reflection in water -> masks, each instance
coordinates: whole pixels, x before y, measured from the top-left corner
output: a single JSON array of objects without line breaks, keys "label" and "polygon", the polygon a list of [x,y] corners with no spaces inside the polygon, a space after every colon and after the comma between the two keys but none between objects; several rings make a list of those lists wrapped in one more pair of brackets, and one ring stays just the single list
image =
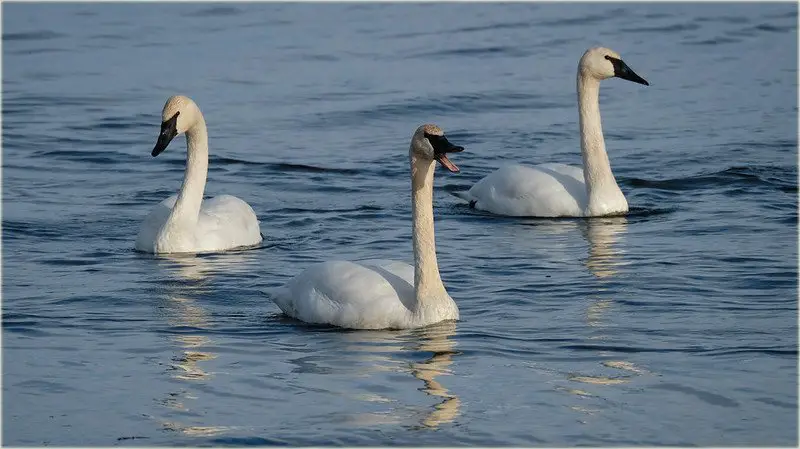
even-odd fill
[{"label": "reflection in water", "polygon": [[218,355],[197,350],[211,342],[210,338],[203,336],[195,336],[187,335],[185,336],[179,336],[175,338],[183,350],[182,355],[172,359],[177,363],[172,366],[178,371],[171,377],[182,380],[199,380],[206,379],[212,375],[202,370],[197,364],[199,362],[211,360],[215,359]]},{"label": "reflection in water", "polygon": [[[597,278],[604,281],[610,281],[618,272],[619,267],[626,264],[622,259],[624,254],[617,245],[627,231],[627,217],[609,217],[607,218],[598,218],[586,220],[581,228],[582,232],[588,243],[588,256],[586,260],[586,268]],[[600,284],[592,298],[586,314],[587,324],[591,327],[599,328],[603,327],[603,317],[612,304],[612,299],[603,297],[603,293],[608,290]],[[600,334],[590,338],[594,339],[604,339],[604,335]]]},{"label": "reflection in water", "polygon": [[[611,336],[606,333],[607,314],[612,311],[614,300],[607,295],[610,290],[606,285],[615,278],[627,263],[624,259],[624,251],[619,247],[627,232],[628,219],[624,216],[596,218],[581,220],[533,220],[524,223],[526,227],[519,232],[526,232],[533,228],[537,234],[545,234],[549,237],[563,237],[561,238],[548,240],[548,250],[571,244],[575,231],[579,230],[588,243],[588,254],[585,260],[585,265],[596,281],[592,292],[589,297],[589,304],[586,310],[586,323],[594,333],[587,338],[607,342]],[[566,379],[570,382],[569,386],[556,388],[584,400],[598,399],[598,395],[573,386],[575,382],[586,385],[618,385],[628,383],[633,376],[645,372],[629,362],[618,360],[608,360],[601,363],[602,368],[626,372],[621,376],[613,374],[607,376],[578,373],[566,373]],[[591,414],[598,411],[575,405],[572,409],[584,413]],[[535,240],[526,235],[516,240],[521,243]],[[597,355],[611,357],[611,353],[600,350]]]},{"label": "reflection in water", "polygon": [[[612,302],[610,299],[604,299],[592,298],[592,301],[587,308],[586,314],[587,324],[591,327],[599,328],[604,326],[603,316],[611,306]],[[589,338],[596,339],[602,339],[604,335],[595,335]]]},{"label": "reflection in water", "polygon": [[608,367],[620,370],[629,371],[638,374],[643,374],[647,372],[647,371],[641,368],[636,367],[636,366],[629,362],[621,361],[605,361],[601,363]]},{"label": "reflection in water", "polygon": [[421,420],[422,425],[429,428],[435,428],[442,424],[453,422],[459,414],[461,402],[457,396],[451,393],[435,379],[439,376],[452,374],[449,368],[452,363],[452,357],[455,353],[455,341],[447,337],[454,335],[456,326],[455,322],[446,322],[420,330],[421,341],[418,350],[434,352],[431,358],[421,363],[412,363],[412,375],[424,382],[425,387],[422,391],[430,395],[443,398],[442,402],[434,406],[434,410]]},{"label": "reflection in water", "polygon": [[[173,328],[191,328],[201,331],[212,327],[208,311],[195,299],[206,291],[208,278],[215,272],[229,272],[247,269],[248,254],[241,252],[213,256],[179,255],[159,258],[159,268],[175,275],[176,283],[169,283],[164,296],[163,306],[168,324]],[[180,351],[170,359],[169,372],[171,378],[186,383],[186,387],[169,393],[161,403],[179,415],[198,416],[187,404],[198,399],[195,393],[190,392],[192,383],[209,381],[214,375],[204,370],[201,363],[216,359],[218,355],[205,349],[213,342],[207,335],[182,333],[178,334],[170,332],[170,337]],[[163,429],[181,432],[186,435],[207,437],[223,433],[231,428],[220,426],[195,426],[172,421],[162,422]]]},{"label": "reflection in water", "polygon": [[618,267],[626,264],[621,260],[624,253],[618,248],[618,244],[627,231],[627,217],[609,217],[607,218],[596,218],[587,220],[581,229],[589,245],[588,255],[586,266],[593,275],[601,279],[617,275]]},{"label": "reflection in water", "polygon": [[[627,217],[609,217],[589,219],[584,222],[581,230],[588,243],[588,256],[586,260],[586,268],[600,281],[591,297],[586,313],[586,322],[589,327],[595,329],[596,333],[588,338],[595,340],[607,341],[611,337],[604,332],[606,317],[613,305],[613,299],[606,296],[607,289],[605,283],[612,280],[619,272],[620,267],[627,264],[623,259],[624,253],[618,246],[627,231]],[[628,383],[632,377],[630,373],[637,375],[643,372],[630,362],[619,360],[608,360],[601,363],[603,367],[627,372],[627,375],[586,375],[573,372],[566,377],[569,381],[592,385],[618,385]],[[583,398],[595,397],[595,395],[579,389],[565,389],[569,392]],[[582,407],[570,407],[574,410],[589,414],[596,412]],[[611,356],[609,352],[599,351],[598,356]]]},{"label": "reflection in water", "polygon": [[[596,278],[606,281],[611,280],[618,272],[619,267],[626,264],[622,259],[624,253],[618,248],[618,244],[627,230],[627,217],[609,217],[590,219],[584,222],[581,230],[588,243],[588,256],[585,263],[587,268]],[[602,295],[607,289],[600,284],[591,300],[586,313],[587,324],[595,329],[604,327],[603,317],[612,304],[612,298],[606,298]],[[596,334],[589,338],[601,340],[607,337],[603,334]]]},{"label": "reflection in water", "polygon": [[[454,350],[456,343],[452,338],[456,330],[456,322],[444,322],[421,329],[405,331],[374,331],[352,332],[341,335],[353,343],[347,350],[370,352],[359,356],[360,361],[367,362],[357,375],[368,376],[373,373],[390,371],[408,373],[423,382],[423,387],[418,389],[430,396],[441,398],[441,401],[434,405],[432,411],[426,406],[421,417],[419,407],[395,406],[384,412],[361,413],[349,416],[349,423],[365,426],[381,424],[403,424],[411,420],[419,424],[414,427],[436,428],[442,424],[453,422],[460,413],[461,400],[440,383],[440,376],[451,374],[452,357],[458,353]],[[405,363],[391,355],[409,351],[414,352],[433,352],[426,361]],[[358,394],[357,399],[370,402],[383,403],[396,403],[394,400],[374,394]]]},{"label": "reflection in water", "polygon": [[548,261],[555,263],[570,263],[574,262],[570,253],[571,249],[576,245],[575,235],[578,230],[578,222],[574,220],[535,218],[537,219],[522,219],[518,222],[518,226],[513,226],[504,231],[510,234],[510,242],[513,246],[512,253],[528,254],[531,258],[537,258],[545,254]]}]

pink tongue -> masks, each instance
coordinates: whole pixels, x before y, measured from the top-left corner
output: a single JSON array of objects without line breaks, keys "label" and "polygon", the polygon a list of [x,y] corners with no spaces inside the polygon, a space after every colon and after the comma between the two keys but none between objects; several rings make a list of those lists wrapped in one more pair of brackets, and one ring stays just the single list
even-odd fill
[{"label": "pink tongue", "polygon": [[446,168],[450,171],[454,173],[458,173],[460,171],[458,167],[449,160],[446,155],[443,154],[437,157],[438,161]]}]

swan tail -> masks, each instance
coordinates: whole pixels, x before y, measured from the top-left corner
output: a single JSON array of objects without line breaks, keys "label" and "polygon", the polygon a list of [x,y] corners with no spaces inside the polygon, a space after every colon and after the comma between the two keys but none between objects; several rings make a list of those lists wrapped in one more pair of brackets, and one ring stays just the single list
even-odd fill
[{"label": "swan tail", "polygon": [[470,191],[461,191],[457,192],[451,192],[453,195],[468,202],[472,202],[473,199],[469,192]]},{"label": "swan tail", "polygon": [[293,317],[295,317],[297,312],[291,299],[291,292],[284,286],[272,289],[265,292],[275,305],[286,315]]}]

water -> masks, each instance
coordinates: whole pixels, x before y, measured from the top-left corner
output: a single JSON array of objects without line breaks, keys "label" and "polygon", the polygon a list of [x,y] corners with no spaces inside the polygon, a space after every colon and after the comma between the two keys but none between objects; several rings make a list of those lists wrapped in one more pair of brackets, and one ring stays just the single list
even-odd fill
[{"label": "water", "polygon": [[[256,444],[437,445],[797,445],[797,6],[792,4],[126,4],[10,4],[3,7],[3,444],[10,445],[242,445]],[[263,293],[320,259],[385,257],[411,261],[408,142],[415,127],[434,121],[468,151],[454,156],[462,174],[436,173],[437,246],[443,279],[461,309],[462,321],[408,332],[349,332],[303,325],[283,317]],[[536,220],[491,217],[471,210],[452,196],[504,163],[579,162],[575,84],[576,62],[586,48],[600,44],[617,50],[651,87],[610,79],[601,90],[603,123],[614,171],[633,209],[626,219]],[[197,257],[158,258],[133,252],[133,237],[149,209],[180,186],[185,154],[182,138],[156,159],[150,158],[165,98],[179,92],[195,98],[210,127],[209,195],[232,194],[247,200],[259,216],[266,243],[259,250]]]}]

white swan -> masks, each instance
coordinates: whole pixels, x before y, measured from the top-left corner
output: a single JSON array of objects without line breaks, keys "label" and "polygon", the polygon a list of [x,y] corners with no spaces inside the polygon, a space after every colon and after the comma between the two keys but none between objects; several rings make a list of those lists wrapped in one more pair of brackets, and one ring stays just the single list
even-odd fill
[{"label": "white swan", "polygon": [[421,327],[447,320],[456,320],[460,317],[457,306],[447,292],[440,277],[435,249],[432,195],[433,191],[433,179],[436,161],[451,172],[459,172],[458,168],[447,158],[447,153],[463,151],[462,147],[451,144],[437,126],[428,124],[418,127],[412,138],[409,153],[411,169],[414,266],[391,260],[331,261],[311,266],[283,286],[273,291],[270,297],[286,315],[310,323],[326,324],[355,329],[401,329]]},{"label": "white swan", "polygon": [[160,134],[152,153],[153,158],[164,151],[172,139],[180,133],[186,133],[187,159],[183,183],[178,194],[171,196],[154,207],[141,225],[135,243],[136,250],[153,253],[195,253],[219,251],[258,244],[262,239],[258,220],[252,208],[241,199],[228,195],[222,195],[203,201],[208,167],[208,139],[206,123],[199,108],[190,98],[183,96],[171,96],[163,108]]},{"label": "white swan", "polygon": [[587,50],[580,60],[577,75],[577,83],[581,146],[583,168],[555,163],[543,164],[532,167],[514,165],[501,168],[477,182],[469,191],[454,194],[468,201],[472,207],[499,215],[537,217],[585,217],[625,214],[628,210],[628,204],[613,175],[606,150],[602,131],[599,107],[599,82],[612,76],[646,85],[650,84],[631,70],[621,59],[617,53],[606,48],[598,47]]}]

